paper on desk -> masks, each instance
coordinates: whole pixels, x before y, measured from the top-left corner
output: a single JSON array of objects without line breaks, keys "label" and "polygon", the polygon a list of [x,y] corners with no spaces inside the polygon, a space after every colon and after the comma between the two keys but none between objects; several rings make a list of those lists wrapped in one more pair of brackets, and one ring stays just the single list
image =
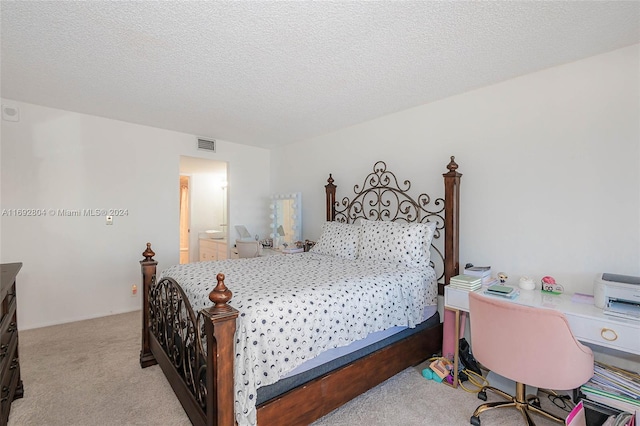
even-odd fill
[{"label": "paper on desk", "polygon": [[594,296],[592,295],[580,293],[574,293],[571,298],[572,303],[590,304],[594,305]]}]

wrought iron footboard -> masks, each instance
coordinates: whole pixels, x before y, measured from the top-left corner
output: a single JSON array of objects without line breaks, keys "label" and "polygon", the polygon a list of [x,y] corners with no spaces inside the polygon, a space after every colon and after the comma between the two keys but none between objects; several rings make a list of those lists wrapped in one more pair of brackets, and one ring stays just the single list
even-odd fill
[{"label": "wrought iron footboard", "polygon": [[207,368],[206,357],[206,336],[204,330],[204,324],[206,320],[201,313],[195,314],[185,294],[176,281],[170,278],[164,278],[157,282],[153,281],[149,292],[150,318],[150,331],[156,338],[202,410],[206,413],[207,399],[206,372]]}]

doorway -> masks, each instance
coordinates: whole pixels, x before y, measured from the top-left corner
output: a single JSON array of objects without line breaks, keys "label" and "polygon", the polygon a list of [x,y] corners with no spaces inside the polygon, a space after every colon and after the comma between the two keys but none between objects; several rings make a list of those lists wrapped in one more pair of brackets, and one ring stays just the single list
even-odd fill
[{"label": "doorway", "polygon": [[189,255],[189,245],[190,247],[189,236],[190,232],[189,225],[190,220],[189,195],[189,183],[190,177],[187,175],[180,175],[179,179],[180,181],[180,216],[179,221],[180,243],[180,264],[189,263],[190,256]]},{"label": "doorway", "polygon": [[[180,187],[180,217],[179,221],[180,243],[180,263],[187,263],[200,261],[199,239],[213,232],[221,232],[226,243],[228,232],[227,167],[226,162],[193,157],[181,156],[179,169]],[[186,180],[187,190],[183,189]]]}]

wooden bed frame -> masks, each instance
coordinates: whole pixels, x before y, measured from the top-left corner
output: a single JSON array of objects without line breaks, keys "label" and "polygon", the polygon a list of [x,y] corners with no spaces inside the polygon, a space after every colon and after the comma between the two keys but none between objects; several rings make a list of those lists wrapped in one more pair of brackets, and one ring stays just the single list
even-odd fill
[{"label": "wooden bed frame", "polygon": [[[238,311],[226,303],[231,299],[231,292],[225,287],[223,274],[217,274],[217,284],[209,296],[214,306],[194,313],[183,291],[172,278],[164,278],[156,283],[156,262],[149,242],[141,263],[143,292],[142,345],[140,360],[142,368],[159,364],[190,419],[194,425],[231,426],[235,425],[234,406],[234,336]],[[423,361],[441,350],[442,338],[442,323],[415,334],[311,381],[257,406],[258,426],[281,425],[306,425],[407,368]],[[461,175],[452,155],[445,174],[445,197],[436,199],[433,204],[441,207],[435,211],[425,210],[431,199],[425,193],[414,199],[405,194],[411,185],[406,179],[400,187],[394,174],[387,171],[385,162],[377,162],[362,188],[356,184],[353,201],[345,198],[340,202],[336,202],[336,186],[330,174],[326,187],[326,206],[327,220],[351,222],[358,218],[415,222],[436,221],[436,239],[444,229],[443,271],[437,292],[443,295],[443,287],[459,270],[458,244],[459,238],[459,188]],[[398,208],[393,212],[390,200],[394,200]]]}]

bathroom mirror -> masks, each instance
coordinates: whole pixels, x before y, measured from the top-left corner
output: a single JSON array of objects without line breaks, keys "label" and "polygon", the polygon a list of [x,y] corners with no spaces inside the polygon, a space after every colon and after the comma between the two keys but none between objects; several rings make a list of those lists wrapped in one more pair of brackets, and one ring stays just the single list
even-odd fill
[{"label": "bathroom mirror", "polygon": [[301,241],[302,237],[301,232],[302,228],[301,223],[301,193],[282,194],[278,194],[271,196],[270,207],[271,231],[270,236],[273,240],[274,247],[279,248],[285,245],[291,246],[297,241]]}]

